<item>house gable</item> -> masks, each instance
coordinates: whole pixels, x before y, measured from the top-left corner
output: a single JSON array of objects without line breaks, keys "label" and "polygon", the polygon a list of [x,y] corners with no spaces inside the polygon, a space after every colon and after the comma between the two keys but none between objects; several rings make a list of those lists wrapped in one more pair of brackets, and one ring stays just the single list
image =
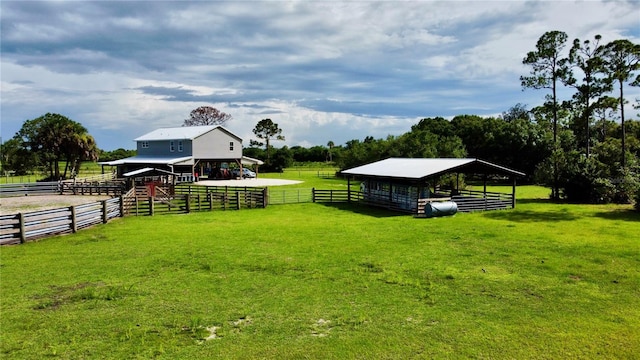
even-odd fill
[{"label": "house gable", "polygon": [[192,155],[196,158],[207,159],[238,159],[242,158],[242,139],[222,127],[218,127],[210,131],[200,135],[193,139],[193,143],[192,145],[193,151]]},{"label": "house gable", "polygon": [[202,159],[237,159],[242,157],[242,139],[221,126],[195,126],[192,127],[161,128],[136,138],[138,155],[143,156],[191,156]]}]

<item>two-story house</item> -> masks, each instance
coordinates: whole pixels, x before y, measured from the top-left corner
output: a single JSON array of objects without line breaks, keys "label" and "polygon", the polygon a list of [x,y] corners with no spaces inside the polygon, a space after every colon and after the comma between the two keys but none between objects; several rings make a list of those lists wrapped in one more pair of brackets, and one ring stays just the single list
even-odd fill
[{"label": "two-story house", "polygon": [[135,139],[137,148],[137,156],[103,163],[105,165],[117,166],[118,177],[137,171],[152,169],[177,174],[180,181],[193,181],[196,176],[207,175],[211,178],[228,175],[219,170],[228,169],[231,164],[241,168],[245,165],[261,165],[262,161],[242,156],[242,139],[222,126],[204,126],[162,128],[154,130]]}]

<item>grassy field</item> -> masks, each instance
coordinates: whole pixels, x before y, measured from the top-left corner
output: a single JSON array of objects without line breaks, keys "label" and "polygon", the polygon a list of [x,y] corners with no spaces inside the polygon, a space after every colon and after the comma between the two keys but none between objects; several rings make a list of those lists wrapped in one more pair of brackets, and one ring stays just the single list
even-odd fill
[{"label": "grassy field", "polygon": [[446,218],[418,219],[371,208],[309,204],[271,206],[264,209],[126,218],[71,235],[0,249],[1,298],[0,353],[7,359],[43,358],[82,359],[104,358],[177,359],[220,358],[325,359],[486,358],[497,359],[542,358],[637,358],[640,346],[640,216],[628,206],[607,206],[552,204],[547,202],[548,190],[537,187],[520,187],[516,210],[461,214]]}]

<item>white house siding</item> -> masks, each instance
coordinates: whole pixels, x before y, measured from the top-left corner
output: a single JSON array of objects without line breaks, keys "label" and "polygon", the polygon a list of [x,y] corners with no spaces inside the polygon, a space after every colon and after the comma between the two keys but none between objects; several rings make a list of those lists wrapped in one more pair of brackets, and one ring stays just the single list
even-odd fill
[{"label": "white house siding", "polygon": [[[239,138],[219,128],[215,129],[195,138],[193,141],[193,156],[198,159],[238,159],[242,158],[242,140]],[[233,150],[230,150],[230,142],[234,142]]]}]

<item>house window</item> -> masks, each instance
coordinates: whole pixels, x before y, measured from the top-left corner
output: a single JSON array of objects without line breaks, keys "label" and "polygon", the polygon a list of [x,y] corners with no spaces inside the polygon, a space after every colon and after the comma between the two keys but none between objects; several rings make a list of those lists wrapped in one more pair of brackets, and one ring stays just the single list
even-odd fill
[{"label": "house window", "polygon": [[142,141],[141,144],[141,148],[148,148],[149,146],[149,142],[147,141]]},{"label": "house window", "polygon": [[234,143],[232,140],[229,144],[229,150],[232,151],[234,150]]},{"label": "house window", "polygon": [[175,150],[175,146],[174,141],[170,141],[170,152],[174,152]]},{"label": "house window", "polygon": [[183,148],[183,143],[182,141],[178,141],[178,152],[183,152],[184,146]]}]

